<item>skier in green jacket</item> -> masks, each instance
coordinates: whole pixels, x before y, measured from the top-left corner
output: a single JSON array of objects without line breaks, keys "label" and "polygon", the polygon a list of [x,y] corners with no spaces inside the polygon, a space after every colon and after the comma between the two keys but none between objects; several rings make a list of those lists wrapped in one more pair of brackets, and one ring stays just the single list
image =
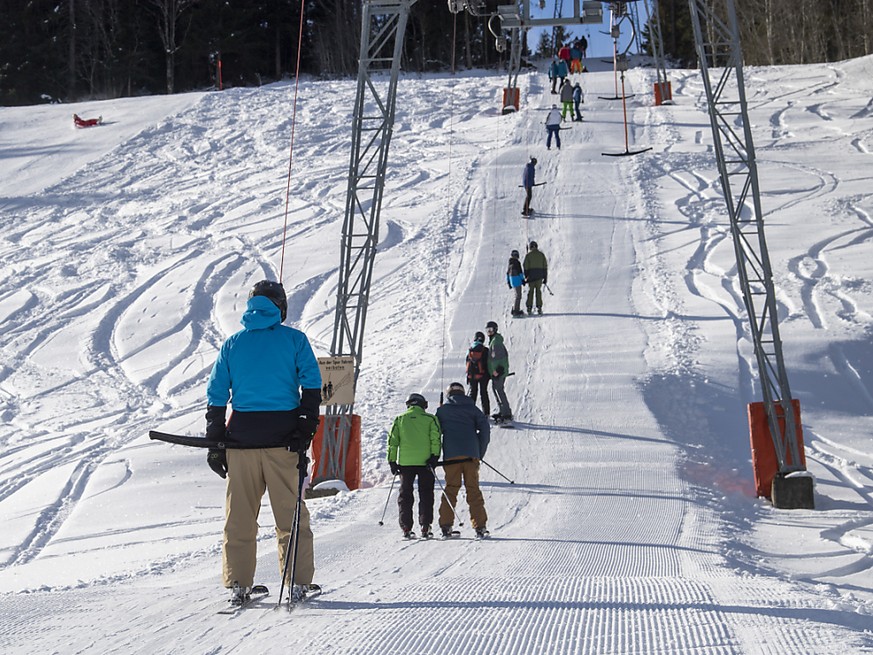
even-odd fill
[{"label": "skier in green jacket", "polygon": [[503,337],[498,332],[498,326],[496,322],[490,320],[486,325],[486,332],[489,338],[488,346],[489,350],[488,370],[491,377],[492,388],[498,404],[498,411],[491,417],[498,423],[512,421],[512,412],[504,388],[505,380],[509,372],[509,365],[508,352],[504,344]]},{"label": "skier in green jacket", "polygon": [[441,450],[441,430],[437,417],[426,412],[428,404],[422,394],[412,393],[406,401],[407,410],[395,418],[389,433],[387,458],[393,475],[401,475],[401,485],[398,499],[399,513],[399,523],[405,539],[415,538],[412,515],[414,482],[418,477],[418,515],[422,538],[432,538],[431,525],[433,521],[434,491],[435,476],[433,468],[438,461]]},{"label": "skier in green jacket", "polygon": [[538,314],[542,314],[543,301],[542,296],[542,286],[547,284],[548,274],[547,258],[538,248],[537,241],[530,241],[529,248],[523,262],[524,280],[528,287],[526,302],[527,315],[531,315],[535,301]]}]

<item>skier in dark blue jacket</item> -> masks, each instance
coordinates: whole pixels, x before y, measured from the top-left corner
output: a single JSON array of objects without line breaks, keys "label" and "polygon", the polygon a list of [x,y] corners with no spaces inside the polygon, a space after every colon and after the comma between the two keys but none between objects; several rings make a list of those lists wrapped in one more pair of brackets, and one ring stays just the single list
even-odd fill
[{"label": "skier in dark blue jacket", "polygon": [[[447,389],[447,401],[436,412],[442,433],[442,444],[446,485],[439,511],[439,523],[444,537],[451,537],[457,497],[463,480],[472,523],[478,538],[487,536],[487,515],[484,504],[484,498],[479,487],[479,475],[480,461],[485,455],[490,439],[490,425],[486,416],[465,393],[464,385],[459,382],[452,382]],[[459,459],[457,463],[450,462]]]},{"label": "skier in dark blue jacket", "polygon": [[[318,363],[306,335],[298,330],[281,324],[287,314],[287,299],[281,283],[265,280],[253,286],[241,322],[245,328],[229,337],[222,346],[210,376],[207,389],[207,437],[213,440],[246,443],[249,449],[210,449],[207,459],[209,466],[227,482],[223,554],[223,577],[225,587],[233,589],[232,603],[242,604],[253,585],[257,555],[258,516],[264,490],[268,491],[276,525],[281,572],[298,501],[299,475],[305,475],[307,462],[305,454],[318,427],[321,395],[321,379]],[[310,591],[317,589],[312,583],[314,572],[313,541],[308,512],[301,499],[297,569],[295,579],[286,581]],[[234,409],[227,425],[225,419],[229,401]]]},{"label": "skier in dark blue jacket", "polygon": [[532,198],[532,190],[536,183],[535,178],[536,172],[535,168],[538,160],[534,157],[531,157],[529,161],[524,167],[522,185],[526,193],[522,214],[526,216],[530,215],[531,211],[530,205]]}]

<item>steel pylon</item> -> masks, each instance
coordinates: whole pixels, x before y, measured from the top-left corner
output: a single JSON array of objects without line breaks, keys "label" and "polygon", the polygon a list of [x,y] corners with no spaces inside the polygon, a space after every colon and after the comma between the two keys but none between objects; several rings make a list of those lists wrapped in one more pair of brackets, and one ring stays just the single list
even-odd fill
[{"label": "steel pylon", "polygon": [[756,163],[743,78],[743,62],[737,21],[733,0],[724,0],[725,16],[714,13],[711,0],[689,0],[698,59],[704,83],[720,179],[728,211],[740,285],[751,331],[764,406],[781,474],[803,470],[800,439],[795,426],[795,417],[779,332],[777,304],[765,234]]},{"label": "steel pylon", "polygon": [[[418,0],[368,0],[362,5],[362,26],[357,89],[352,125],[348,186],[342,232],[338,288],[331,356],[353,356],[355,362],[354,383],[356,387],[360,368],[373,267],[379,236],[380,217],[389,147],[394,125],[396,94],[404,36],[411,6]],[[325,420],[321,456],[313,476],[316,480],[343,479],[350,434],[353,405],[328,406],[325,419],[339,416],[339,420]]]}]

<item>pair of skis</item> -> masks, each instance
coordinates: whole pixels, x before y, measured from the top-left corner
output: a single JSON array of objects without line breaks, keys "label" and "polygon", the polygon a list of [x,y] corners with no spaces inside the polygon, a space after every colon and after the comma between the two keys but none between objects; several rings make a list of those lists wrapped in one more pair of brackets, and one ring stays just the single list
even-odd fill
[{"label": "pair of skis", "polygon": [[[255,585],[247,596],[239,602],[235,603],[229,600],[216,612],[221,615],[235,616],[247,608],[259,605],[269,596],[269,589],[263,585]],[[292,589],[285,605],[288,611],[292,611],[300,605],[320,595],[322,589],[306,589],[296,584]],[[278,605],[272,608],[278,609]]]}]

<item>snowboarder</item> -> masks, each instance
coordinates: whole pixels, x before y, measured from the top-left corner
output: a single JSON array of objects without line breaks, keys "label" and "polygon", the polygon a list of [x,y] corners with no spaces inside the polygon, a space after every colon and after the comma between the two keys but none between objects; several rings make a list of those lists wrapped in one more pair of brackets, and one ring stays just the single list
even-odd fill
[{"label": "snowboarder", "polygon": [[548,134],[547,139],[547,149],[550,149],[553,135],[555,138],[557,148],[560,149],[561,145],[560,135],[559,132],[562,119],[561,112],[554,103],[548,115],[545,122]]},{"label": "snowboarder", "polygon": [[562,103],[561,117],[565,121],[568,111],[572,120],[573,116],[573,87],[569,80],[565,80],[562,85],[560,91],[560,99]]},{"label": "snowboarder", "polygon": [[531,212],[530,204],[532,199],[532,190],[535,185],[535,179],[537,160],[535,157],[530,157],[529,161],[524,167],[522,185],[525,190],[526,194],[525,200],[522,212],[523,215],[528,216]]},{"label": "snowboarder", "polygon": [[573,95],[572,95],[575,111],[575,116],[571,117],[573,121],[582,121],[583,118],[580,111],[579,105],[584,103],[584,98],[581,86],[578,82],[573,87]]},{"label": "snowboarder", "polygon": [[519,259],[519,252],[516,250],[512,250],[510,256],[506,276],[507,284],[514,294],[514,304],[511,313],[513,317],[523,316],[524,315],[520,308],[522,296],[522,287],[524,283],[524,278],[522,265]]},{"label": "snowboarder", "polygon": [[[439,511],[439,523],[443,537],[448,538],[454,535],[452,529],[458,492],[463,482],[473,527],[479,539],[487,536],[487,517],[483,495],[479,487],[479,477],[480,459],[484,458],[490,439],[490,428],[487,418],[464,393],[464,386],[457,381],[448,385],[446,402],[437,410],[436,415],[441,427],[445,478],[445,488]],[[451,460],[460,460],[455,464]]]},{"label": "snowboarder", "polygon": [[[317,361],[305,333],[282,324],[287,314],[287,300],[284,288],[279,282],[265,280],[253,285],[241,322],[245,328],[231,336],[222,345],[208,381],[207,393],[206,434],[210,440],[241,442],[256,447],[241,449],[210,449],[206,458],[210,468],[226,480],[226,517],[222,552],[224,586],[233,590],[232,604],[243,604],[253,587],[257,556],[258,515],[264,490],[268,491],[275,521],[281,574],[298,501],[299,475],[305,475],[307,459],[305,454],[319,425],[319,406],[322,382]],[[313,540],[306,504],[301,499],[296,577],[288,585],[299,585],[306,591],[317,591],[319,586],[311,584],[314,573]],[[234,406],[230,420],[225,424],[228,400]]]},{"label": "snowboarder", "polygon": [[95,119],[83,119],[76,114],[73,114],[73,118],[75,127],[79,128],[83,128],[96,126],[102,124],[102,115]]},{"label": "snowboarder", "polygon": [[512,412],[504,388],[505,380],[509,373],[509,366],[508,353],[502,337],[498,332],[498,326],[496,322],[490,320],[486,325],[486,332],[489,338],[489,361],[488,365],[491,378],[492,388],[498,404],[498,411],[491,416],[498,422],[503,421],[507,422],[512,420]]},{"label": "snowboarder", "polygon": [[438,461],[441,448],[440,425],[435,416],[426,412],[428,404],[424,396],[418,393],[411,393],[406,402],[407,410],[395,418],[389,433],[387,457],[392,474],[402,476],[398,500],[399,522],[404,537],[410,539],[416,536],[413,530],[413,483],[418,479],[418,515],[422,538],[430,538],[432,534],[435,477],[433,468]]},{"label": "snowboarder", "polygon": [[526,302],[527,314],[531,314],[535,301],[538,314],[542,314],[542,286],[547,284],[548,273],[546,256],[538,249],[538,245],[536,241],[531,241],[529,245],[529,249],[523,262],[524,280],[528,287],[528,292]]},{"label": "snowboarder", "polygon": [[490,412],[490,400],[488,394],[488,386],[490,377],[488,371],[489,349],[484,345],[485,335],[481,332],[476,332],[466,357],[466,375],[469,391],[469,395],[475,405],[477,397],[481,397],[482,410],[487,416]]}]

